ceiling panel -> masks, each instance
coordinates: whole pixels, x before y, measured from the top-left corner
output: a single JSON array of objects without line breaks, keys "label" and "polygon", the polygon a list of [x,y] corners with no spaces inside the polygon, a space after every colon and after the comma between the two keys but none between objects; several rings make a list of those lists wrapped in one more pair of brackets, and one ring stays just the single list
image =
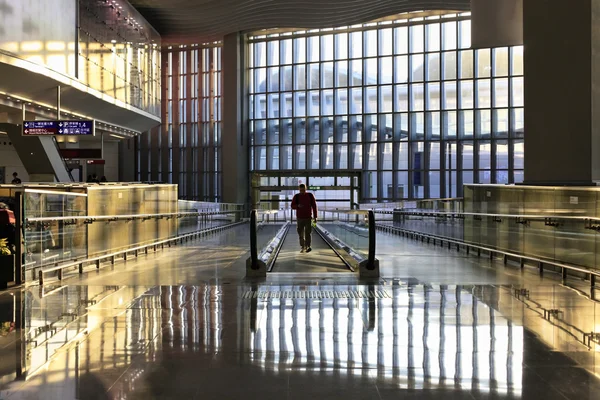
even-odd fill
[{"label": "ceiling panel", "polygon": [[163,43],[177,43],[202,42],[221,39],[224,35],[233,32],[275,28],[322,28],[356,24],[400,13],[421,10],[470,10],[470,0],[129,0],[158,31],[163,37]]}]

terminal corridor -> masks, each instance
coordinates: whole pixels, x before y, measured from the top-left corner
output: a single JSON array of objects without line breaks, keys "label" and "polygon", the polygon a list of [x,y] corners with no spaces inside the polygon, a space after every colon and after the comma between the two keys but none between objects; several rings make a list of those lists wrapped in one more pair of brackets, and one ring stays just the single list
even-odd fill
[{"label": "terminal corridor", "polygon": [[[595,329],[597,303],[582,287],[560,285],[552,275],[542,278],[534,272],[442,248],[433,247],[405,238],[380,234],[378,251],[381,259],[381,278],[367,282],[333,273],[269,275],[266,279],[248,279],[243,275],[249,227],[243,225],[214,236],[119,263],[112,267],[73,276],[60,283],[1,293],[0,302],[2,313],[20,312],[27,322],[27,332],[13,331],[1,337],[2,399],[72,398],[138,398],[143,399],[216,398],[349,398],[389,399],[401,397],[446,399],[522,398],[542,396],[549,399],[594,399],[599,388],[595,355],[575,332]],[[565,314],[555,319],[545,316],[543,311],[560,308]],[[22,348],[28,362],[19,360],[14,348]],[[13,381],[18,372],[28,379]]]}]

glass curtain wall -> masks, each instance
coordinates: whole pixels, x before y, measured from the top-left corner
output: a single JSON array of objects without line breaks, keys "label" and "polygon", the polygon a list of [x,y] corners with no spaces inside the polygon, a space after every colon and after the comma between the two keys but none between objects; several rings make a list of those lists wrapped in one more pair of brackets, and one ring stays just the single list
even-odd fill
[{"label": "glass curtain wall", "polygon": [[179,198],[184,199],[210,201],[220,201],[222,196],[221,123],[221,96],[222,92],[221,69],[221,43],[215,43],[209,46],[186,46],[170,47],[162,53],[163,67],[162,85],[163,89],[162,116],[163,124],[158,128],[139,136],[137,140],[138,157],[137,161],[138,181],[156,181],[179,184]]},{"label": "glass curtain wall", "polygon": [[462,183],[506,183],[521,182],[523,178],[523,52],[522,46],[471,50],[470,13],[427,16],[420,14],[404,14],[397,19],[342,28],[249,35],[249,128],[251,144],[251,171],[318,170],[363,170],[362,201],[389,201],[414,198],[438,198],[462,196]]},{"label": "glass curtain wall", "polygon": [[78,42],[78,61],[77,76],[82,83],[109,96],[155,115],[160,115],[160,62],[161,40],[158,34],[127,1],[121,2],[116,0],[111,2],[79,2]]}]

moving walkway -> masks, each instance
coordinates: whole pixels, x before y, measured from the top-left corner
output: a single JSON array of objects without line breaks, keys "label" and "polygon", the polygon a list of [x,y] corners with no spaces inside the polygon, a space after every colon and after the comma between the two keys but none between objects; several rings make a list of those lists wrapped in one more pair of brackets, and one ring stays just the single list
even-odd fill
[{"label": "moving walkway", "polygon": [[317,225],[313,228],[311,252],[307,253],[300,252],[300,247],[296,233],[295,223],[288,221],[270,223],[269,212],[254,210],[251,215],[250,228],[250,240],[251,254],[247,261],[246,277],[265,277],[269,274],[290,274],[311,275],[334,274],[358,274],[362,277],[379,277],[378,261],[375,257],[375,228],[373,211],[347,210],[343,211],[325,212]]}]

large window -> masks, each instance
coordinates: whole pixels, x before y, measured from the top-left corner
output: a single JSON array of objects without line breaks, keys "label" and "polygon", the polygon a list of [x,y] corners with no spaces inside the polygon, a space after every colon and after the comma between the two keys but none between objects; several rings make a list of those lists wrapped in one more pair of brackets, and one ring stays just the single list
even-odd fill
[{"label": "large window", "polygon": [[158,181],[179,184],[179,198],[208,201],[220,201],[222,195],[221,180],[222,163],[221,156],[221,95],[222,91],[221,68],[221,47],[219,43],[208,47],[196,46],[171,47],[162,52],[163,72],[162,126],[138,137],[138,180]]},{"label": "large window", "polygon": [[251,141],[251,170],[363,170],[362,193],[363,201],[382,201],[412,198],[432,198],[461,196],[463,183],[509,183],[523,181],[523,47],[471,50],[470,13],[419,17],[407,13],[403,19],[339,28],[249,36],[249,129]]}]

